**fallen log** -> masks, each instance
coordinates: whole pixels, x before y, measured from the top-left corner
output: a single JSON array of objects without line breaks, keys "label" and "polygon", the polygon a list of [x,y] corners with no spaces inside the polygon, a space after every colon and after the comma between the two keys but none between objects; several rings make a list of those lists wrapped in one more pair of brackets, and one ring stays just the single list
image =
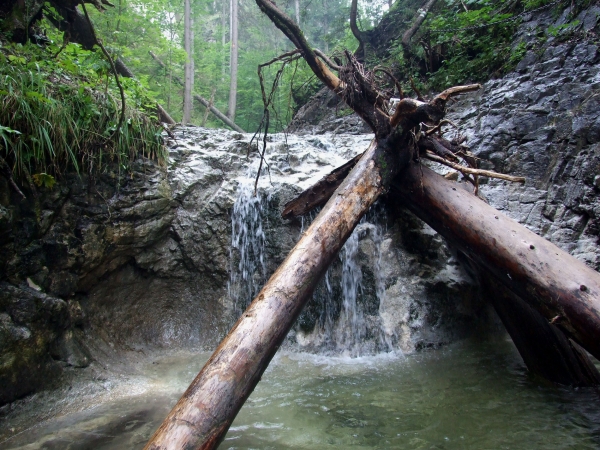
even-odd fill
[{"label": "fallen log", "polygon": [[[226,116],[222,113],[209,101],[205,99],[201,96],[195,93],[193,96],[195,100],[202,104],[206,108],[211,111],[214,115],[226,125],[238,132],[242,133],[246,132],[242,128],[237,125]],[[167,69],[165,63],[155,54],[151,51],[149,51],[150,56],[163,68]],[[179,77],[173,74],[171,74],[172,77],[179,85],[184,86],[183,80]]]},{"label": "fallen log", "polygon": [[298,217],[315,208],[324,205],[361,158],[363,154],[362,153],[333,171],[307,190],[303,192],[300,196],[289,202],[285,205],[282,214],[282,218],[287,219],[294,217]]},{"label": "fallen log", "polygon": [[[415,147],[411,130],[415,123],[424,122],[432,123],[442,116],[449,95],[445,91],[428,103],[421,103],[408,115],[403,118],[390,136],[373,142],[339,186],[315,220],[226,337],[145,447],[149,450],[184,448],[214,448],[223,438],[235,416],[257,383],[319,281],[364,214],[381,194],[388,189],[395,175],[413,159]],[[473,85],[453,90],[452,94],[474,90]]]},{"label": "fallen log", "polygon": [[[500,278],[501,282],[599,360],[600,358],[600,274],[575,258],[501,213],[466,191],[427,168],[413,163],[392,185],[392,196],[399,196],[405,206],[467,255]],[[285,206],[288,218],[304,214],[310,211],[308,199],[313,188],[309,188]],[[323,194],[318,200],[327,201]],[[338,170],[351,164],[352,160]],[[320,206],[315,200],[314,207]]]},{"label": "fallen log", "polygon": [[549,381],[563,385],[580,387],[600,386],[600,374],[585,351],[578,345],[566,337],[562,331],[502,284],[488,271],[483,268],[478,268],[480,284],[485,291],[485,296],[490,299],[493,306],[518,350],[529,371]]},{"label": "fallen log", "polygon": [[493,273],[501,283],[525,301],[545,318],[598,359],[600,359],[600,274],[572,256],[501,213],[481,200],[426,167],[411,164],[394,182],[391,193],[409,209],[475,262]]},{"label": "fallen log", "polygon": [[325,271],[359,221],[384,189],[376,161],[381,151],[374,141],[365,154],[309,228],[217,349],[146,446],[146,450],[213,448],[223,439],[233,419],[254,388]]}]

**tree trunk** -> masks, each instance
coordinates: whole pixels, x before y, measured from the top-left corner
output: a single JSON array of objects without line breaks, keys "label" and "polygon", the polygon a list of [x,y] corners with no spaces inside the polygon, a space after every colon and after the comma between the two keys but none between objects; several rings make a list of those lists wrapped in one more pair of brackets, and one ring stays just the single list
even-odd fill
[{"label": "tree trunk", "polygon": [[184,21],[184,49],[186,53],[186,57],[184,83],[183,114],[182,123],[186,124],[190,122],[192,107],[192,96],[194,76],[194,61],[192,47],[193,34],[192,29],[191,4],[191,0],[185,0]]},{"label": "tree trunk", "polygon": [[294,0],[295,9],[295,13],[296,21],[297,25],[300,26],[300,4],[299,0]]},{"label": "tree trunk", "polygon": [[358,59],[364,61],[365,57],[365,51],[364,36],[362,32],[358,27],[357,21],[358,17],[358,9],[357,0],[352,0],[350,14],[350,27],[353,34],[359,43],[359,45],[355,53]]},{"label": "tree trunk", "polygon": [[235,120],[237,96],[237,86],[238,64],[238,0],[232,0],[231,17],[231,56],[230,79],[230,87],[228,109],[228,113],[227,115],[231,121]]},{"label": "tree trunk", "polygon": [[479,269],[480,275],[480,282],[485,291],[486,298],[489,298],[523,359],[529,371],[542,377],[552,382],[570,386],[598,386],[600,382],[600,374],[584,350],[565,336],[559,328],[551,323],[519,297],[496,280],[494,276],[485,269]]},{"label": "tree trunk", "polygon": [[598,359],[600,358],[600,274],[575,258],[501,213],[466,191],[427,168],[413,164],[399,176],[393,186],[392,195],[398,196],[409,209],[474,261],[494,274],[501,283],[525,301],[545,318]]},{"label": "tree trunk", "polygon": [[[225,124],[230,127],[234,130],[242,133],[246,132],[241,128],[232,121],[213,105],[211,105],[209,101],[197,94],[193,94],[193,98],[207,108],[218,118]],[[161,67],[166,68],[166,66],[153,52],[149,51],[149,53],[151,56]],[[172,75],[172,79],[176,82],[182,86],[184,85],[183,80],[176,75]]]},{"label": "tree trunk", "polygon": [[402,45],[405,51],[408,51],[409,47],[410,41],[414,35],[418,30],[424,21],[430,9],[433,7],[437,0],[429,0],[420,8],[418,10],[412,25],[403,35],[402,40]]},{"label": "tree trunk", "polygon": [[281,215],[284,219],[301,216],[317,207],[325,204],[364,154],[360,154],[342,166],[336,169],[322,179],[299,196],[286,204]]},{"label": "tree trunk", "polygon": [[221,77],[223,82],[226,72],[226,65],[227,67],[226,58],[226,54],[224,50],[225,46],[227,42],[227,35],[226,31],[227,29],[226,25],[227,21],[228,0],[222,0],[221,21],[221,36],[222,52]]},{"label": "tree trunk", "polygon": [[213,106],[215,94],[216,94],[216,86],[214,86],[211,93],[211,97],[210,98],[208,107],[205,108],[205,113],[202,120],[201,125],[203,127],[205,127],[211,107]]}]

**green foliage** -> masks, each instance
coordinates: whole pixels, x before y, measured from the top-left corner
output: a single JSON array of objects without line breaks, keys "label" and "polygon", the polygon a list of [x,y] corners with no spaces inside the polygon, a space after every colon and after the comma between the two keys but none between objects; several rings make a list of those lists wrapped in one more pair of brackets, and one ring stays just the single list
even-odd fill
[{"label": "green foliage", "polygon": [[470,10],[466,11],[460,3],[456,5],[448,4],[429,18],[425,26],[431,34],[430,43],[431,48],[438,49],[443,56],[443,61],[438,70],[430,70],[428,85],[435,90],[442,90],[450,85],[455,85],[486,80],[491,76],[500,74],[510,69],[518,60],[511,48],[512,38],[518,21],[510,20],[514,14],[509,12],[499,13],[504,3],[500,0],[467,0],[465,3]]},{"label": "green foliage", "polygon": [[570,33],[576,29],[580,22],[579,20],[574,20],[570,22],[560,25],[554,26],[550,26],[547,31],[550,36],[554,37],[563,36]]},{"label": "green foliage", "polygon": [[[485,81],[491,77],[500,76],[514,68],[529,49],[524,42],[513,43],[514,34],[520,22],[523,11],[539,8],[550,4],[553,0],[527,0],[517,1],[495,0],[447,0],[437,4],[435,9],[431,11],[419,32],[418,36],[413,37],[409,59],[400,44],[394,45],[390,52],[396,62],[400,78],[407,79],[413,77],[421,89],[439,91],[453,85]],[[548,36],[566,39],[576,30],[579,24],[577,19],[563,25],[550,27],[542,31],[537,46]],[[575,8],[571,14],[572,18],[587,0],[576,0],[574,4]],[[556,11],[561,11],[561,5],[554,7]]]},{"label": "green foliage", "polygon": [[2,47],[0,54],[0,97],[3,107],[0,113],[0,154],[10,164],[17,175],[27,177],[30,173],[36,185],[51,188],[54,184],[54,179],[69,170],[99,171],[114,163],[121,172],[127,170],[130,160],[139,154],[163,160],[164,154],[158,125],[152,118],[156,104],[146,95],[142,86],[134,80],[124,80],[127,104],[125,124],[115,136],[120,110],[119,95],[108,64],[99,52],[85,51],[75,44],[69,44],[54,58],[59,49],[55,44],[44,48],[29,44]]},{"label": "green foliage", "polygon": [[509,62],[509,66],[513,67],[517,65],[521,60],[524,56],[527,51],[527,47],[525,42],[519,42],[512,50],[510,55]]}]

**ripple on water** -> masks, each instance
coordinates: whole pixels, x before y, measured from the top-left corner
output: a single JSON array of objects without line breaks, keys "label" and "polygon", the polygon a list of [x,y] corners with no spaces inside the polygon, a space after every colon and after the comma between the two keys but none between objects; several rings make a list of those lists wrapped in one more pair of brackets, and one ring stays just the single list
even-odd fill
[{"label": "ripple on water", "polygon": [[[512,344],[503,340],[480,342],[472,340],[415,355],[387,354],[359,358],[333,357],[295,353],[279,353],[232,425],[221,448],[230,449],[314,449],[337,448],[376,449],[391,448],[414,449],[596,449],[600,447],[600,402],[596,393],[588,389],[571,389],[548,386],[528,376]],[[170,359],[165,364],[149,365],[146,376],[149,387],[143,394],[111,401],[93,409],[55,419],[37,426],[0,445],[4,449],[124,449],[141,448],[178,398],[208,355]]]}]

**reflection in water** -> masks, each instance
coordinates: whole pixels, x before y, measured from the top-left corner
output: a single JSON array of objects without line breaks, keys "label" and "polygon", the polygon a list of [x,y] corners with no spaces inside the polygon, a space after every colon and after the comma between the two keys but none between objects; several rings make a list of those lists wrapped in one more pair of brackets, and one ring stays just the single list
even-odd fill
[{"label": "reflection in water", "polygon": [[[227,449],[346,448],[459,449],[597,449],[600,445],[600,402],[594,390],[556,388],[532,379],[528,376],[513,346],[508,341],[478,342],[471,340],[439,349],[405,357],[391,353],[353,359],[281,352],[276,358],[234,422],[221,447]],[[147,388],[145,394],[110,402],[94,409],[53,420],[30,430],[0,445],[4,449],[124,449],[141,448],[192,379],[208,355],[194,360],[189,356],[149,365],[146,375]]]}]

